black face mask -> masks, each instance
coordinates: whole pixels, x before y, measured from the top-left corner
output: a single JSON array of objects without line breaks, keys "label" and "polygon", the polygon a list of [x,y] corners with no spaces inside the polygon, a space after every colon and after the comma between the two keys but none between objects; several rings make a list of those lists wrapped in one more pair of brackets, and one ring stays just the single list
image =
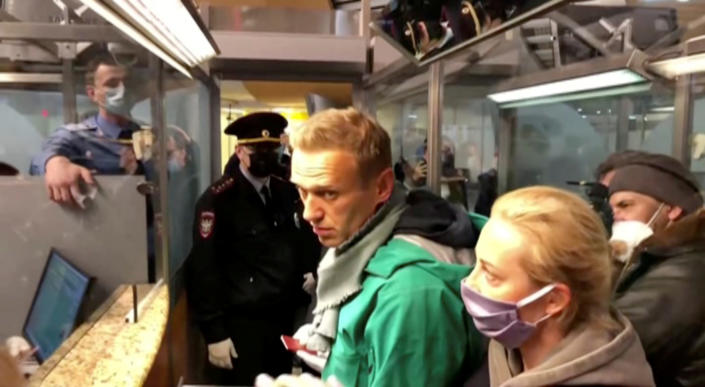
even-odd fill
[{"label": "black face mask", "polygon": [[278,164],[277,157],[277,153],[274,151],[256,151],[250,155],[250,165],[249,170],[252,175],[259,178],[265,178],[274,173]]}]

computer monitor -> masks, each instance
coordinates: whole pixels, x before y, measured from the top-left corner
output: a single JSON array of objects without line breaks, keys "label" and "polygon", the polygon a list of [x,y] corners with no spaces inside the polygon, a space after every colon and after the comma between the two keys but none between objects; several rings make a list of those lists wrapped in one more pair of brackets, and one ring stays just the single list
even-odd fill
[{"label": "computer monitor", "polygon": [[36,356],[37,360],[41,363],[51,355],[72,332],[84,298],[91,282],[91,278],[59,254],[56,250],[52,248],[48,258],[23,328],[23,334],[33,347],[37,347]]}]

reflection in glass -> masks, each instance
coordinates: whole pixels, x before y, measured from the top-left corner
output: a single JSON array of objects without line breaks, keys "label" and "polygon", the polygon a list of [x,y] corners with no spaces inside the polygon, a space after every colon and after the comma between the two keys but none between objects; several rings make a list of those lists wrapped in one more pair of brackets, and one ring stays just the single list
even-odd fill
[{"label": "reflection in glass", "polygon": [[379,28],[387,39],[401,49],[409,57],[419,61],[428,59],[454,46],[469,40],[478,39],[504,29],[500,28],[505,22],[534,11],[550,8],[550,4],[560,4],[562,0],[536,0],[532,1],[512,0],[433,0],[429,1],[409,0],[397,0],[389,3],[385,8],[378,22]]}]

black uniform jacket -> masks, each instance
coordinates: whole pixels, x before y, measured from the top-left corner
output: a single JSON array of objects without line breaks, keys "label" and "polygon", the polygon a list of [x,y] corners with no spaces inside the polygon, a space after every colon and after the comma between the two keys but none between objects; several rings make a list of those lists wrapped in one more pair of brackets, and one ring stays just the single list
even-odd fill
[{"label": "black uniform jacket", "polygon": [[307,305],[311,300],[302,289],[304,273],[315,272],[320,256],[320,246],[310,227],[302,218],[302,204],[295,186],[291,183],[272,176],[269,183],[272,200],[270,205],[266,206],[253,186],[244,176],[239,168],[233,168],[232,173],[218,180],[202,194],[197,203],[193,231],[193,246],[187,262],[187,293],[191,310],[199,324],[207,343],[213,343],[229,338],[227,318],[269,315],[288,320],[295,309]]},{"label": "black uniform jacket", "polygon": [[674,223],[665,230],[658,232],[642,243],[639,249],[640,255],[635,267],[619,285],[615,305],[633,324],[638,333],[653,371],[657,386],[705,386],[705,208],[695,213]]}]

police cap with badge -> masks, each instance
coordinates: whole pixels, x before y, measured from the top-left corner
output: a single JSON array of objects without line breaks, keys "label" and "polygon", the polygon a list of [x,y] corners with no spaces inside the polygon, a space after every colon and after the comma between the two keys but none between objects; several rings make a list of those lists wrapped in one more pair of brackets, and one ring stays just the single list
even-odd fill
[{"label": "police cap with badge", "polygon": [[236,146],[243,146],[252,147],[254,152],[249,154],[250,164],[248,169],[252,175],[259,178],[263,178],[273,174],[281,176],[281,166],[278,162],[278,155],[275,150],[280,146],[280,137],[289,123],[284,117],[276,113],[268,112],[258,112],[241,117],[229,125],[225,130],[225,134],[236,136]]},{"label": "police cap with badge", "polygon": [[225,134],[234,136],[236,139],[236,145],[275,144],[280,144],[280,137],[284,130],[288,125],[288,120],[279,114],[271,112],[257,112],[242,117],[236,120],[227,126],[224,132]]}]

